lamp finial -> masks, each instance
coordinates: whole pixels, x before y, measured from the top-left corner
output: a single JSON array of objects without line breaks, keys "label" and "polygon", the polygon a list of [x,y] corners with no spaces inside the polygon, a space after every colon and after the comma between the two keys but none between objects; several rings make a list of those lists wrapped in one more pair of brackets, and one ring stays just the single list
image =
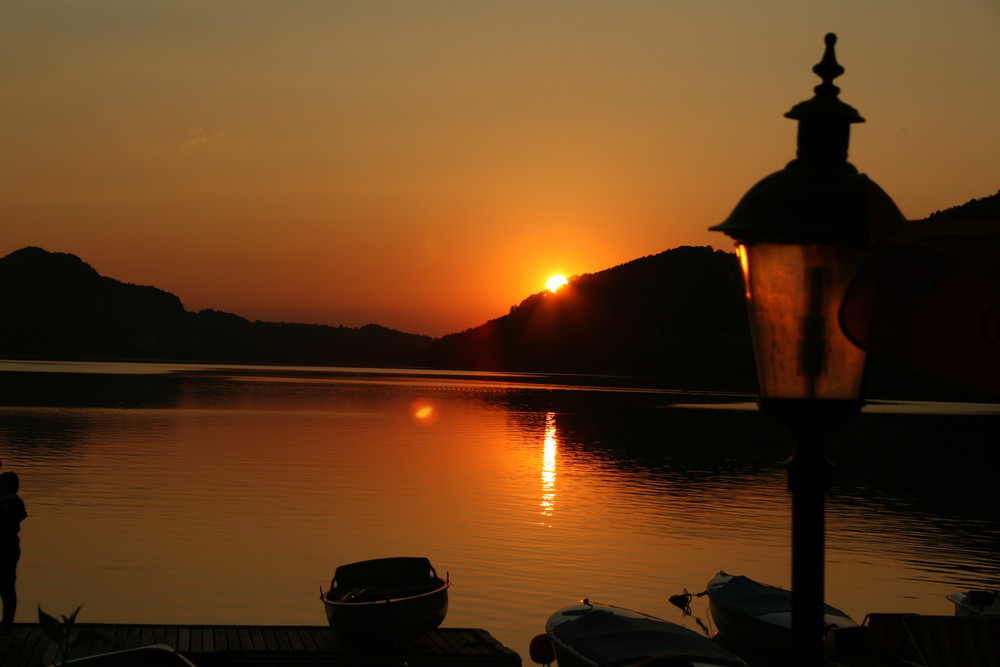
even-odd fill
[{"label": "lamp finial", "polygon": [[833,80],[843,74],[845,70],[837,61],[834,49],[837,39],[835,33],[827,33],[824,40],[826,47],[821,62],[813,67],[813,72],[823,80],[821,84],[813,90],[818,95],[831,95],[835,97],[840,92],[838,87],[833,84]]}]

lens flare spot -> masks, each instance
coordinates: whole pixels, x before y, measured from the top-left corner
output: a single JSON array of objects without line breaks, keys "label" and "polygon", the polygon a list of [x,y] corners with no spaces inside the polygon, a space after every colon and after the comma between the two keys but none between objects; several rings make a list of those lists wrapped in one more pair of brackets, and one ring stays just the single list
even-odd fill
[{"label": "lens flare spot", "polygon": [[439,414],[437,408],[431,401],[424,399],[418,399],[411,404],[411,414],[418,423],[428,425],[436,422]]}]

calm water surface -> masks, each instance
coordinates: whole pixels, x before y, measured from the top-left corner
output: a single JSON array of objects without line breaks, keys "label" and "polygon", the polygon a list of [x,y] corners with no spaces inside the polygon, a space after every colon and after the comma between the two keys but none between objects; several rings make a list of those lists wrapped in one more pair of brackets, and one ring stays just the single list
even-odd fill
[{"label": "calm water surface", "polygon": [[[781,463],[792,450],[786,436],[755,410],[751,398],[596,386],[586,379],[385,372],[364,370],[121,364],[0,363],[0,454],[4,469],[18,470],[30,518],[23,523],[18,621],[33,621],[39,604],[49,613],[68,613],[82,603],[84,621],[182,623],[324,624],[319,594],[338,564],[381,556],[424,555],[453,580],[447,626],[485,628],[529,662],[527,646],[551,612],[584,597],[641,610],[698,628],[666,602],[671,593],[698,592],[720,568],[786,587],[790,580],[790,504]],[[839,480],[828,501],[827,599],[861,621],[871,610],[951,614],[947,593],[971,587],[1000,587],[1000,534],[996,480],[1000,405],[874,403],[830,445]],[[693,602],[694,613],[710,623],[702,597]]]}]

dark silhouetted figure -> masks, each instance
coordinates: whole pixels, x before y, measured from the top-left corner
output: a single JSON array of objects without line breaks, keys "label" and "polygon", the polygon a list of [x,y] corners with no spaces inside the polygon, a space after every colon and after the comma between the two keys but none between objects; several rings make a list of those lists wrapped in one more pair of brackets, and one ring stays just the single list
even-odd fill
[{"label": "dark silhouetted figure", "polygon": [[20,556],[20,541],[19,534],[21,521],[27,517],[25,506],[18,494],[19,488],[19,478],[15,472],[5,472],[0,475],[0,601],[2,601],[2,619],[0,619],[0,631],[8,631],[13,624],[17,604],[16,585],[16,569]]}]

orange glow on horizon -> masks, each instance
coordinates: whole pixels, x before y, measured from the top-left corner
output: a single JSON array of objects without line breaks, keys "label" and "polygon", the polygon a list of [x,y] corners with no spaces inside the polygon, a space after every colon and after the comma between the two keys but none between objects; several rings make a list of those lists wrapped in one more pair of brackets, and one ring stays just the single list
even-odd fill
[{"label": "orange glow on horizon", "polygon": [[[982,63],[1000,62],[1000,13],[995,2],[930,3],[901,23],[891,3],[859,3],[849,13],[833,3],[784,3],[779,37],[768,12],[737,2],[721,20],[707,3],[635,3],[626,12],[611,3],[589,3],[578,12],[539,4],[464,3],[461,12],[444,5],[385,12],[375,3],[261,3],[239,17],[240,30],[213,30],[233,19],[224,3],[201,3],[196,24],[182,3],[139,3],[70,21],[48,20],[73,2],[6,6],[0,36],[6,51],[3,120],[12,128],[0,153],[0,257],[30,245],[76,255],[105,277],[171,292],[191,311],[218,310],[256,321],[359,327],[372,324],[435,338],[478,327],[538,292],[553,273],[582,277],[680,246],[732,247],[731,241],[708,227],[717,224],[755,181],[794,158],[796,125],[782,114],[812,94],[826,30],[838,32],[837,56],[846,69],[839,96],[869,120],[850,142],[851,161],[876,179],[911,221],[997,191],[998,164],[1000,86],[980,86]],[[754,105],[731,104],[750,84]]]}]

